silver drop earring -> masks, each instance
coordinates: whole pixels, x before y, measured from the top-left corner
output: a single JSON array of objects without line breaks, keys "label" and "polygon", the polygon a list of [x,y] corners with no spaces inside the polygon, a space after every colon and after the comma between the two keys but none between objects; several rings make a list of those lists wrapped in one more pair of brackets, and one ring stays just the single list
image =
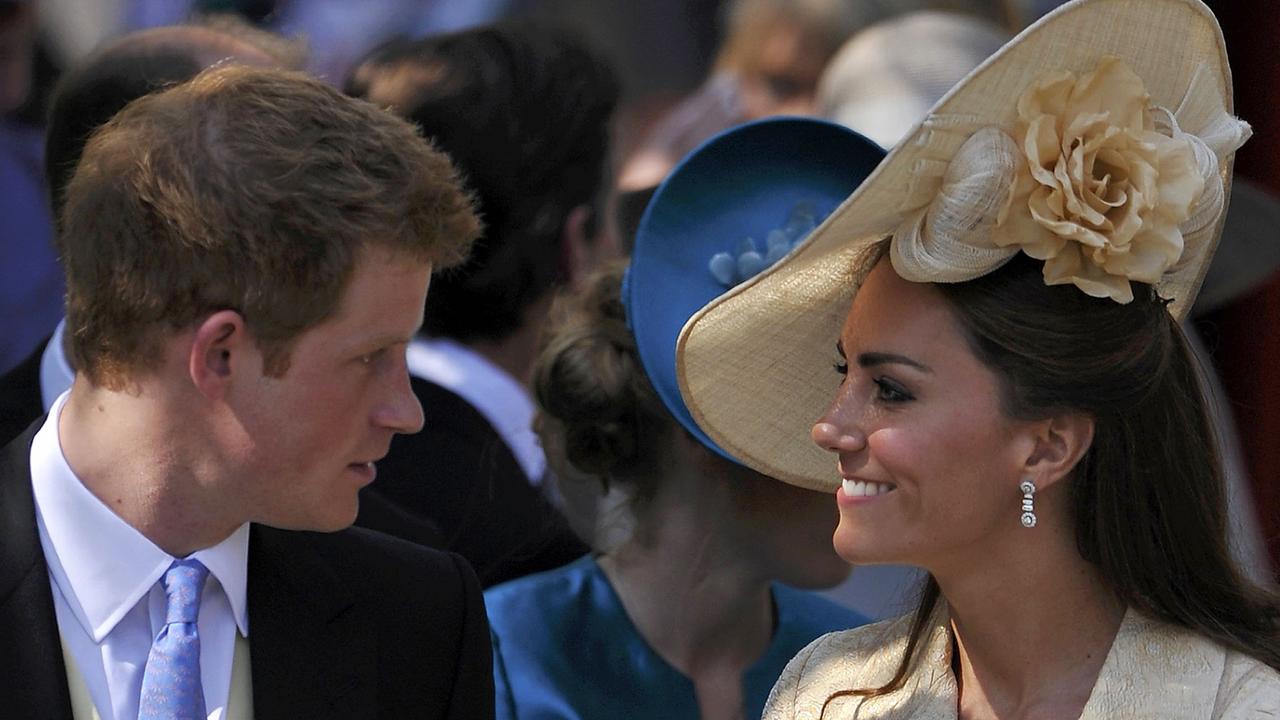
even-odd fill
[{"label": "silver drop earring", "polygon": [[1034,495],[1036,491],[1036,485],[1029,479],[1021,482],[1020,489],[1023,495],[1021,505],[1022,509],[1021,520],[1021,524],[1026,528],[1032,528],[1036,526],[1037,522],[1037,518],[1034,510]]}]

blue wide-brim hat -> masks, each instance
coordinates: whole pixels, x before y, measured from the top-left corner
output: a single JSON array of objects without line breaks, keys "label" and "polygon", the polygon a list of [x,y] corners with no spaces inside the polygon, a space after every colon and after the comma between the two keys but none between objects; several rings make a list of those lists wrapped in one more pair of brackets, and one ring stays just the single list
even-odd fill
[{"label": "blue wide-brim hat", "polygon": [[684,158],[657,189],[641,218],[622,295],[641,362],[656,392],[677,421],[707,447],[736,462],[740,461],[713,442],[694,420],[681,395],[676,372],[676,343],[686,322],[708,303],[783,257],[860,185],[884,157],[886,152],[870,140],[840,125],[815,119],[782,117],[762,120],[735,127],[708,140]]}]

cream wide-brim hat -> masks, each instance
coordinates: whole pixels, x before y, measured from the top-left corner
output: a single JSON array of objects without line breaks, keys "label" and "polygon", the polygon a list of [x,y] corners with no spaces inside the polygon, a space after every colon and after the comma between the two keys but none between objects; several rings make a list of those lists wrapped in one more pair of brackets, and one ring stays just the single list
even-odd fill
[{"label": "cream wide-brim hat", "polygon": [[[872,245],[892,235],[909,215],[929,203],[927,179],[935,181],[960,147],[978,128],[1012,126],[1018,117],[1017,101],[1033,84],[1054,72],[1089,73],[1107,56],[1117,56],[1144,82],[1152,106],[1168,108],[1183,131],[1194,134],[1217,132],[1232,111],[1231,78],[1221,31],[1209,9],[1200,0],[1078,0],[1065,4],[1026,29],[956,85],[892,151],[864,183],[801,244],[779,263],[710,303],[686,322],[678,341],[677,369],[681,392],[695,420],[717,444],[759,472],[808,489],[834,491],[840,484],[834,457],[811,442],[810,429],[832,401],[839,382],[832,368],[836,341],[858,286],[854,264]],[[1217,154],[1222,209],[1196,248],[1188,247],[1181,262],[1156,285],[1177,318],[1184,316],[1200,286],[1220,234],[1235,146]]]}]

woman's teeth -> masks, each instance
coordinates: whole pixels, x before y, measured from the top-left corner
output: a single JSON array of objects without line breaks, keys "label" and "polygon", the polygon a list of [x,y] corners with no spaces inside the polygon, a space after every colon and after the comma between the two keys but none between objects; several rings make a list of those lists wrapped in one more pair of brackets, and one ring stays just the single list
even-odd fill
[{"label": "woman's teeth", "polygon": [[863,497],[880,495],[892,491],[895,487],[887,483],[867,482],[843,479],[843,489],[846,496],[853,497]]}]

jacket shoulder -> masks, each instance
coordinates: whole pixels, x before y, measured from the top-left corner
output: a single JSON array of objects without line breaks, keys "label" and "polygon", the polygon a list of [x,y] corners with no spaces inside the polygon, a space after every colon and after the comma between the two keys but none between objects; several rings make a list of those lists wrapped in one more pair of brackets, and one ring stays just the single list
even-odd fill
[{"label": "jacket shoulder", "polygon": [[296,532],[262,529],[263,534],[274,542],[309,546],[310,550],[326,560],[329,567],[350,587],[360,587],[380,591],[402,587],[414,594],[412,588],[428,589],[435,595],[453,595],[474,583],[474,574],[464,559],[454,553],[430,548],[376,531],[357,526],[332,533]]},{"label": "jacket shoulder", "polygon": [[1244,654],[1232,651],[1227,651],[1222,680],[1220,684],[1212,717],[1221,720],[1272,720],[1280,711],[1280,671]]},{"label": "jacket shoulder", "polygon": [[[478,708],[477,718],[490,715],[493,701],[492,661],[482,595],[474,573],[460,557],[364,529],[353,528],[333,533],[287,531],[255,525],[251,530],[248,597],[253,649],[255,710],[259,717],[314,717],[309,708],[327,703],[344,709],[333,716],[352,716],[356,708],[375,708],[377,717],[472,717],[465,708]],[[343,681],[343,672],[356,679]]]}]

